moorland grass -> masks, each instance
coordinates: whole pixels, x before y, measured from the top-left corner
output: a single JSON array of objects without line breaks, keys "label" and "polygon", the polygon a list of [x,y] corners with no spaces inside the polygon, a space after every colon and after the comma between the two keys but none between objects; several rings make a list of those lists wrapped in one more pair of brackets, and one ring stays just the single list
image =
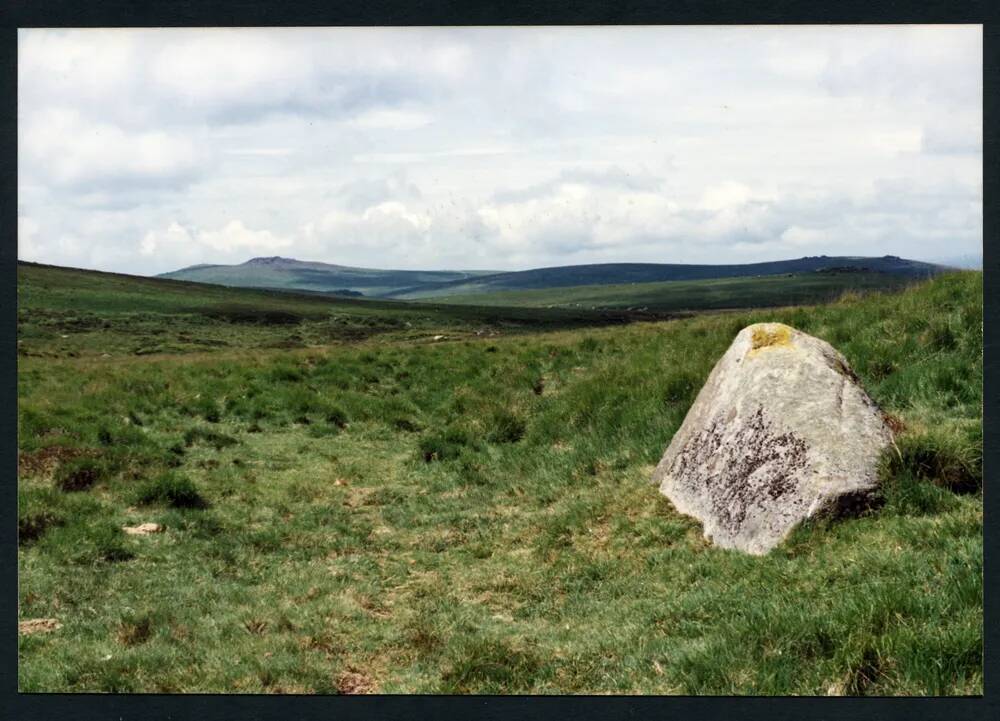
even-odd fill
[{"label": "moorland grass", "polygon": [[[19,638],[20,691],[552,693],[775,694],[981,694],[982,688],[982,274],[957,272],[895,294],[851,295],[829,305],[710,315],[660,323],[428,342],[386,337],[313,348],[240,349],[105,358],[28,356],[19,359],[19,616],[57,618],[62,629]],[[707,545],[696,522],[676,513],[648,478],[710,369],[740,328],[757,321],[780,321],[830,341],[843,352],[871,395],[897,420],[897,448],[882,463],[884,505],[860,517],[807,523],[767,557],[753,557]],[[83,458],[102,469],[84,489],[64,489],[60,481]],[[126,538],[121,526],[157,522],[166,532]]]},{"label": "moorland grass", "polygon": [[[93,356],[116,358],[225,350],[238,351],[320,347],[378,337],[388,340],[426,340],[447,333],[449,338],[521,333],[628,322],[636,314],[575,309],[506,308],[425,304],[239,288],[47,266],[18,262],[18,353],[19,357],[70,358]],[[656,315],[642,314],[648,320]]]}]

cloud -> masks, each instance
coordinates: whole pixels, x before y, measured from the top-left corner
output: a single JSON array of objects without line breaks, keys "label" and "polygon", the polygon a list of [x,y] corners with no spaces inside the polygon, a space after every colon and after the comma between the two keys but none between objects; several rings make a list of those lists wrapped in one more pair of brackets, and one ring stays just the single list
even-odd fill
[{"label": "cloud", "polygon": [[207,148],[199,145],[197,137],[169,133],[159,130],[129,133],[112,124],[88,121],[74,109],[48,108],[30,116],[20,131],[20,148],[26,161],[43,179],[56,186],[71,186],[89,193],[104,187],[176,187],[188,184],[205,170],[211,156]]},{"label": "cloud", "polygon": [[480,147],[454,148],[446,150],[385,153],[380,152],[359,154],[352,157],[352,161],[356,163],[364,163],[397,165],[413,163],[425,163],[444,158],[474,158],[486,156],[500,156],[520,152],[509,147],[497,147]]},{"label": "cloud", "polygon": [[149,77],[179,102],[195,107],[227,108],[249,104],[273,105],[288,101],[310,81],[312,65],[296,46],[274,41],[268,34],[257,31],[247,33],[236,30],[192,32],[184,41],[167,44],[156,53],[149,68]]},{"label": "cloud", "polygon": [[391,176],[368,179],[360,179],[344,184],[335,191],[331,192],[330,196],[337,199],[344,209],[351,211],[361,211],[385,201],[392,200],[407,202],[420,201],[423,195],[418,186],[409,180],[404,172],[397,172]]},{"label": "cloud", "polygon": [[220,254],[225,257],[232,257],[235,253],[264,254],[288,248],[294,243],[291,238],[277,236],[267,230],[250,230],[239,220],[232,220],[217,230],[188,230],[175,221],[162,231],[149,231],[143,238],[140,245],[140,254],[147,256],[156,255],[163,248],[187,247],[189,251],[200,247],[207,248]]},{"label": "cloud", "polygon": [[505,268],[607,261],[728,262],[822,253],[922,255],[975,254],[982,248],[982,30],[978,27],[758,27],[119,29],[115,30],[19,30],[19,253],[53,263],[151,274],[194,263],[240,262],[255,254],[276,254],[363,266]]},{"label": "cloud", "polygon": [[881,101],[951,103],[980,102],[982,93],[982,26],[930,26],[900,27],[889,33],[870,26],[856,29],[856,33],[838,40],[820,77],[822,86],[833,94],[844,96],[853,95]]},{"label": "cloud", "polygon": [[982,125],[981,118],[977,118],[965,123],[961,123],[934,121],[925,126],[921,135],[921,151],[930,154],[982,155]]},{"label": "cloud", "polygon": [[634,168],[627,170],[618,166],[611,166],[601,170],[596,170],[584,167],[575,167],[562,170],[556,177],[527,187],[499,190],[493,194],[493,200],[500,203],[515,203],[558,191],[563,188],[575,185],[598,186],[636,191],[657,189],[664,180],[651,174],[643,168]]},{"label": "cloud", "polygon": [[332,210],[316,221],[303,226],[302,243],[307,247],[313,247],[338,257],[356,258],[359,253],[391,253],[387,257],[390,261],[395,260],[391,254],[401,247],[406,247],[410,253],[418,254],[429,239],[428,232],[432,223],[430,216],[397,201],[384,201],[358,212]]},{"label": "cloud", "polygon": [[39,244],[37,240],[40,227],[38,223],[33,219],[29,217],[19,216],[17,225],[18,257],[25,260],[38,260],[43,257],[44,247]]},{"label": "cloud", "polygon": [[371,109],[357,115],[347,122],[349,126],[366,130],[410,130],[422,127],[433,122],[433,118],[429,114],[415,110],[397,109]]},{"label": "cloud", "polygon": [[252,148],[231,148],[224,151],[226,155],[247,156],[257,156],[272,157],[287,156],[293,152],[291,148]]},{"label": "cloud", "polygon": [[[388,122],[398,112],[393,104],[451,93],[469,49],[444,36],[424,43],[403,29],[360,28],[336,31],[299,28],[220,28],[188,29],[148,28],[142,29],[70,30],[19,30],[19,96],[23,104],[42,104],[56,99],[124,127],[187,123],[244,124],[277,114],[334,116],[344,120],[371,110],[385,113],[380,122]],[[381,39],[396,37],[397,47],[382,47]],[[398,122],[415,122],[417,114],[412,110],[409,117]]]}]

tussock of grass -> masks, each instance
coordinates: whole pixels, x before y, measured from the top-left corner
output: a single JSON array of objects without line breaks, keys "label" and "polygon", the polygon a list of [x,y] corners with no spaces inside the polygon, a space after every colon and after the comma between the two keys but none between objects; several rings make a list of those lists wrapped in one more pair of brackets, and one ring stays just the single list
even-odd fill
[{"label": "tussock of grass", "polygon": [[38,488],[28,492],[18,493],[18,545],[28,545],[38,540],[49,528],[63,525],[64,519],[59,510],[60,503],[56,493],[46,488]]},{"label": "tussock of grass", "polygon": [[[225,338],[227,348],[111,361],[98,355],[24,356],[19,361],[19,560],[21,617],[57,617],[63,629],[19,639],[19,686],[22,691],[341,692],[797,694],[976,694],[982,692],[982,274],[961,272],[894,294],[867,294],[824,306],[736,312],[622,327],[511,334],[434,345],[396,320],[425,324],[412,308],[390,322],[400,335],[348,345],[262,350],[257,343],[293,329],[309,341],[311,320],[291,327],[144,311],[140,319],[68,308],[25,325],[40,354],[65,341],[50,329],[80,322],[78,337],[159,328],[173,336]],[[647,480],[713,365],[741,327],[763,321],[782,322],[830,341],[843,352],[873,398],[898,421],[897,447],[883,461],[882,506],[856,517],[816,519],[763,559],[714,548]],[[88,457],[105,470],[89,488],[65,493],[55,478]],[[168,532],[138,539],[124,537],[120,527],[146,521],[162,523]]]},{"label": "tussock of grass", "polygon": [[922,481],[928,481],[957,493],[975,493],[982,490],[982,429],[968,425],[964,427],[953,425],[943,429],[903,434],[898,442],[898,454],[888,454],[887,481],[907,474]]},{"label": "tussock of grass", "polygon": [[515,443],[523,437],[525,432],[525,424],[523,420],[509,410],[502,409],[493,411],[489,418],[486,440],[493,443]]},{"label": "tussock of grass", "polygon": [[165,472],[148,481],[141,484],[135,492],[135,503],[142,505],[161,503],[177,508],[206,508],[207,504],[195,485],[189,478],[169,472]]},{"label": "tussock of grass", "polygon": [[546,670],[540,658],[529,649],[514,648],[510,642],[503,639],[479,639],[456,646],[452,652],[452,660],[448,662],[442,675],[442,682],[436,692],[443,693],[522,693],[528,689],[538,680],[539,672]]},{"label": "tussock of grass", "polygon": [[422,457],[425,462],[452,460],[459,457],[465,448],[475,448],[476,442],[472,435],[463,428],[452,427],[439,432],[433,432],[420,439],[419,448]]},{"label": "tussock of grass", "polygon": [[97,564],[127,561],[135,557],[128,545],[121,529],[109,520],[94,516],[73,519],[73,522],[53,528],[44,534],[37,545],[39,550],[71,566],[76,565],[90,566]]}]

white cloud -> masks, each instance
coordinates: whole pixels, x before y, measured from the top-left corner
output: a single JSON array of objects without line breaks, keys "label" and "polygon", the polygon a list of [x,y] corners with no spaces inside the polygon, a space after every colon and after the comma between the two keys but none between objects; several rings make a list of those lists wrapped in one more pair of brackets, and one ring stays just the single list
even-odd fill
[{"label": "white cloud", "polygon": [[744,205],[754,197],[753,189],[745,185],[734,181],[730,181],[720,185],[707,188],[703,193],[699,208],[710,211],[719,211]]},{"label": "white cloud", "polygon": [[922,130],[918,128],[906,128],[886,132],[880,131],[873,133],[869,136],[869,142],[873,151],[878,152],[894,153],[919,152],[922,146],[923,136]]},{"label": "white cloud", "polygon": [[40,226],[35,220],[29,217],[18,216],[18,258],[31,261],[43,259],[44,247],[37,242]]},{"label": "white cloud", "polygon": [[368,130],[372,129],[379,130],[411,130],[425,126],[433,122],[433,118],[426,113],[414,110],[398,109],[372,109],[359,114],[347,122],[352,127]]},{"label": "white cloud", "polygon": [[75,186],[92,190],[101,184],[148,184],[152,186],[182,184],[194,178],[209,160],[210,154],[206,148],[200,147],[196,136],[172,134],[159,130],[129,133],[112,124],[85,120],[77,110],[52,107],[26,117],[20,129],[20,148],[26,161],[52,184]]},{"label": "white cloud", "polygon": [[291,247],[293,242],[292,238],[278,236],[267,230],[253,230],[248,228],[239,220],[232,220],[217,230],[200,229],[190,230],[174,220],[164,230],[152,230],[146,233],[140,244],[139,251],[142,256],[153,256],[160,252],[183,248],[186,255],[196,254],[199,249],[207,249],[227,258],[239,257],[239,253],[258,254],[266,254]]},{"label": "white cloud", "polygon": [[822,229],[803,227],[794,225],[787,228],[780,236],[780,240],[789,246],[806,248],[811,247],[822,247],[836,240],[830,233]]},{"label": "white cloud", "polygon": [[240,220],[233,220],[217,231],[203,231],[197,235],[197,241],[213,249],[225,252],[229,252],[239,249],[255,253],[272,251],[286,248],[292,245],[292,239],[283,237],[279,237],[266,230],[254,231],[246,228]]},{"label": "white cloud", "polygon": [[313,84],[314,63],[294,44],[280,42],[264,30],[206,29],[201,31],[189,31],[187,39],[165,45],[151,62],[149,75],[175,102],[196,112],[223,113],[230,107],[259,106],[273,106],[290,100]]},{"label": "white cloud", "polygon": [[263,156],[267,157],[280,156],[287,156],[293,152],[291,148],[282,148],[231,148],[224,151],[226,155],[247,156]]},{"label": "white cloud", "polygon": [[149,274],[195,263],[240,262],[261,253],[368,266],[517,268],[575,262],[630,261],[717,262],[758,260],[806,253],[938,256],[943,243],[956,255],[982,252],[982,33],[980,27],[779,27],[424,28],[19,30],[19,252],[49,262]]},{"label": "white cloud", "polygon": [[115,100],[125,106],[128,102],[127,96],[134,87],[137,46],[135,33],[123,30],[95,30],[84,33],[61,30],[37,31],[19,31],[18,63],[19,82],[18,93],[21,107],[55,102],[82,107],[100,106],[105,113],[109,110],[108,103]]}]

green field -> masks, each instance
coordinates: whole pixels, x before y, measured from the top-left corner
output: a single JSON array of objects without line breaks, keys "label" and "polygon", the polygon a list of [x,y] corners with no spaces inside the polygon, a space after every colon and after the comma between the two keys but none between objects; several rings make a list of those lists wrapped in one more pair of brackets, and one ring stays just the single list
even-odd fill
[{"label": "green field", "polygon": [[[982,273],[950,273],[897,293],[850,293],[827,305],[718,313],[653,322],[582,309],[492,308],[341,300],[227,289],[23,265],[18,271],[19,619],[56,619],[58,630],[19,636],[20,691],[325,693],[982,694]],[[740,328],[757,321],[781,321],[829,341],[845,354],[870,394],[904,427],[883,466],[883,507],[861,518],[810,522],[770,556],[752,557],[706,545],[698,523],[677,514],[648,478],[709,371]],[[165,525],[163,533],[128,537],[121,529],[146,521]]]},{"label": "green field", "polygon": [[433,302],[467,305],[506,307],[568,308],[597,310],[676,311],[766,307],[823,302],[836,299],[842,292],[898,289],[918,281],[911,277],[867,272],[827,273],[812,272],[780,275],[702,280],[580,286],[434,297]]}]

